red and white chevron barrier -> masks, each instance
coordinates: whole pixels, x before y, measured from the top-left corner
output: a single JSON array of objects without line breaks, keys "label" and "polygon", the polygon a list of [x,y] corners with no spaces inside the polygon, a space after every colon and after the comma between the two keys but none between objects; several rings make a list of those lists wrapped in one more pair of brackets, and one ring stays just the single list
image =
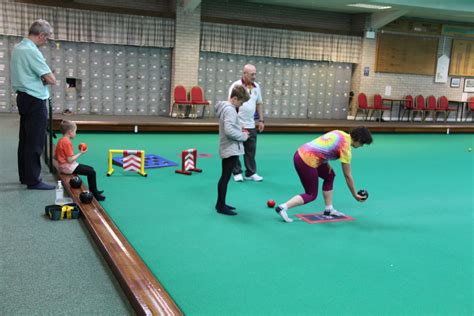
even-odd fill
[{"label": "red and white chevron barrier", "polygon": [[141,157],[142,155],[141,151],[137,150],[124,150],[123,153],[123,168],[125,171],[138,172],[140,171],[141,167]]},{"label": "red and white chevron barrier", "polygon": [[202,172],[202,169],[200,169],[196,168],[197,158],[197,150],[195,149],[186,149],[188,150],[183,150],[181,154],[182,164],[181,169],[174,172],[187,175],[191,175],[193,171],[194,172]]},{"label": "red and white chevron barrier", "polygon": [[145,172],[145,150],[127,150],[109,149],[108,158],[108,169],[107,176],[111,176],[114,172],[113,165],[113,154],[123,154],[123,169],[126,171],[130,171],[137,172],[141,175],[145,177],[148,175]]}]

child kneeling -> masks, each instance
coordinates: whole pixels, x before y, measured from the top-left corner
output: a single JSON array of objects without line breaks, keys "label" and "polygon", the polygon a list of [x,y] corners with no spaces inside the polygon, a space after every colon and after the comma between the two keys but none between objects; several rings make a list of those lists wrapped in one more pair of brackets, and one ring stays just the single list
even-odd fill
[{"label": "child kneeling", "polygon": [[60,125],[60,131],[64,136],[58,141],[55,152],[55,156],[58,162],[58,168],[61,173],[66,174],[74,174],[87,176],[89,190],[93,193],[94,197],[99,201],[104,201],[106,196],[102,195],[103,191],[98,190],[96,182],[96,173],[93,167],[83,164],[79,164],[76,160],[83,154],[87,152],[87,148],[83,149],[81,148],[79,153],[74,154],[74,151],[71,140],[75,138],[77,129],[77,125],[71,121],[63,120]]}]

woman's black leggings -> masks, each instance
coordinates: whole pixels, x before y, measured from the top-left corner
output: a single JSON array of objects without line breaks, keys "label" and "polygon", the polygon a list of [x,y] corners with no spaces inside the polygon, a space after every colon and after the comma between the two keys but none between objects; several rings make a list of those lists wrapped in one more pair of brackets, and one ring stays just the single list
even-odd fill
[{"label": "woman's black leggings", "polygon": [[232,171],[236,164],[238,160],[239,156],[232,156],[227,158],[222,159],[222,173],[218,183],[218,196],[216,206],[216,208],[221,210],[225,208],[226,202],[225,203],[228,183],[232,175]]}]

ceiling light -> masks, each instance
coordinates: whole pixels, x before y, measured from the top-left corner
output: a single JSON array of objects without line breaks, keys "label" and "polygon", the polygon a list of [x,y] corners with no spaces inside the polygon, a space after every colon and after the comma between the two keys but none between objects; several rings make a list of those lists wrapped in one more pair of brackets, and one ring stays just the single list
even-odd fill
[{"label": "ceiling light", "polygon": [[376,9],[378,10],[389,9],[392,7],[390,6],[384,6],[371,4],[357,3],[355,4],[348,4],[347,6],[363,8],[368,9]]}]

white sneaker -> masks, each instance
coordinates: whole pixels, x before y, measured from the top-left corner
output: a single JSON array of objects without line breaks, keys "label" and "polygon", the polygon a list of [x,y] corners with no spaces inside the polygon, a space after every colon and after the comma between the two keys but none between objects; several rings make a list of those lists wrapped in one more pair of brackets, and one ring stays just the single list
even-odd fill
[{"label": "white sneaker", "polygon": [[[346,216],[345,214],[334,209],[330,209],[332,210],[326,210],[324,211],[324,215],[335,216]],[[329,211],[329,215],[328,213]]]},{"label": "white sneaker", "polygon": [[238,175],[234,175],[234,181],[237,182],[243,182],[244,180],[242,174],[236,174]]},{"label": "white sneaker", "polygon": [[275,209],[275,210],[282,218],[285,222],[290,223],[294,221],[288,217],[287,213],[287,209],[284,208],[280,206],[277,206]]},{"label": "white sneaker", "polygon": [[254,174],[249,177],[245,177],[246,180],[250,180],[254,181],[259,182],[263,180],[263,177],[262,177],[255,173],[256,174]]}]

